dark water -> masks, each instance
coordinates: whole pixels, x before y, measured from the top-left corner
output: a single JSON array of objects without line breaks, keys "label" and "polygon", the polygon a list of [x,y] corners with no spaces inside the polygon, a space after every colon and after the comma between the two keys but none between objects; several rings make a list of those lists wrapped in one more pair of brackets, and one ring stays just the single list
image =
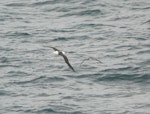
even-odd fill
[{"label": "dark water", "polygon": [[[3,114],[124,114],[150,114],[150,0],[23,0],[1,0],[0,3],[0,113]],[[75,68],[76,72],[72,72],[61,57],[56,57],[52,54],[53,50],[43,46],[53,46],[65,51],[73,67]],[[89,59],[80,65],[81,62],[89,57],[93,57],[102,61],[102,64],[95,60]]]}]

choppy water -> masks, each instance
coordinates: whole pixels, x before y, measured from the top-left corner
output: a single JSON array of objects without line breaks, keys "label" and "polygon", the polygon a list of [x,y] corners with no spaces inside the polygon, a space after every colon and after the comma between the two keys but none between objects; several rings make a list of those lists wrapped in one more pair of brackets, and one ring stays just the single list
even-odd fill
[{"label": "choppy water", "polygon": [[[124,113],[133,114],[146,114],[150,113],[150,0],[23,0],[1,0],[0,3],[0,113],[3,114],[120,114]],[[72,72],[61,57],[56,57],[52,54],[53,50],[43,46],[53,46],[65,51],[73,67],[75,68],[76,72]],[[80,63],[89,57],[95,57],[103,62],[101,64],[94,60],[87,60],[81,66]]]}]

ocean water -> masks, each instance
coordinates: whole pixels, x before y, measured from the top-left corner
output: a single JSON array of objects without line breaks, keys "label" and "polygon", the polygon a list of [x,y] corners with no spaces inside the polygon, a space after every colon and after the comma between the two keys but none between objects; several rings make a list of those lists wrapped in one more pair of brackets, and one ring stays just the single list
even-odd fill
[{"label": "ocean water", "polygon": [[[150,0],[23,0],[1,0],[0,3],[0,114],[150,114]],[[64,51],[65,51],[70,62],[76,71],[75,73],[67,66],[62,57],[55,57],[51,48],[44,46],[52,46]],[[91,57],[96,59],[87,59]],[[98,62],[99,59],[102,63]]]}]

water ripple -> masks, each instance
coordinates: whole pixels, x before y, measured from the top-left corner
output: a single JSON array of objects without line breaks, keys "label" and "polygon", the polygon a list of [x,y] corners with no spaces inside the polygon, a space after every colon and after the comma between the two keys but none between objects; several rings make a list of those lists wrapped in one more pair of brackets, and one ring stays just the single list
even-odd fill
[{"label": "water ripple", "polygon": [[[15,0],[0,0],[0,23],[1,27],[0,32],[0,91],[1,101],[0,113],[13,114],[23,114],[27,113],[46,114],[87,114],[112,113],[116,114],[125,113],[130,113],[149,114],[150,84],[150,53],[149,46],[150,38],[149,28],[150,19],[149,12],[149,0],[145,1],[115,0],[100,0],[102,1],[94,0],[29,0],[23,1]],[[62,57],[57,57],[53,56],[53,49],[45,48],[44,45],[57,47],[59,49],[65,51],[71,64],[76,70],[76,72],[72,72],[64,61]],[[89,60],[85,61],[84,64],[80,65],[81,61],[89,57],[100,59],[101,63],[100,64],[95,61]]]}]

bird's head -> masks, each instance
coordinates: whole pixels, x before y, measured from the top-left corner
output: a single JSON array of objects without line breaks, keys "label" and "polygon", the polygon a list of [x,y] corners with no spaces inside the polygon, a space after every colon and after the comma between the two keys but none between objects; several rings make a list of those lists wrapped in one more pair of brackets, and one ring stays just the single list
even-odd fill
[{"label": "bird's head", "polygon": [[62,52],[65,56],[65,52],[63,51]]}]

